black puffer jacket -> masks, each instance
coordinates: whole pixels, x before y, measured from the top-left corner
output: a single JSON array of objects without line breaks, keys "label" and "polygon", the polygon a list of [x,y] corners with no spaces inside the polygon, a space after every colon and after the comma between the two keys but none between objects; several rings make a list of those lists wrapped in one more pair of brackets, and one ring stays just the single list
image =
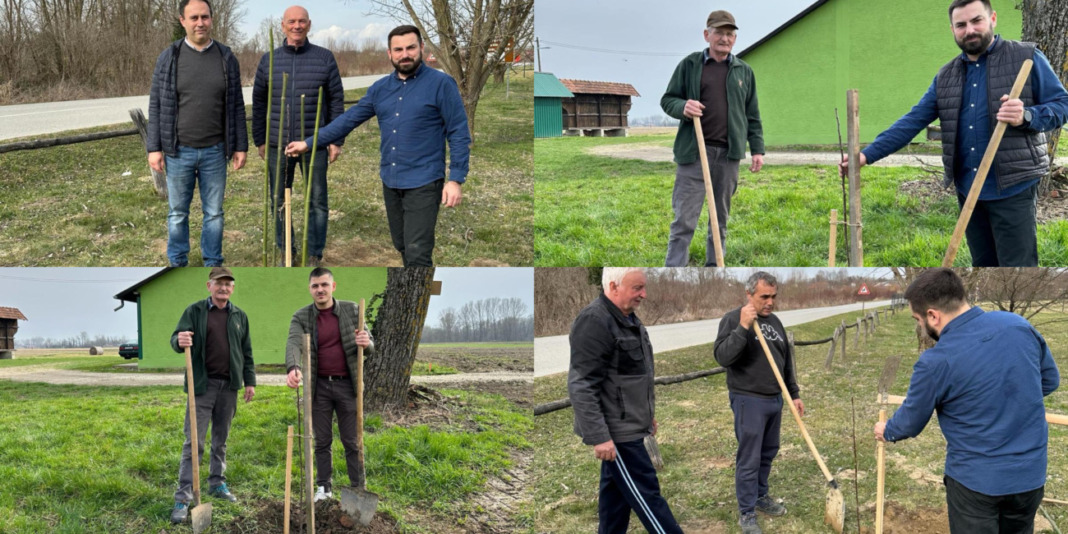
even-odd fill
[{"label": "black puffer jacket", "polygon": [[[177,133],[177,59],[184,45],[184,38],[176,41],[169,46],[160,54],[155,67],[151,86],[146,147],[148,153],[161,151],[170,156],[176,156],[178,144]],[[240,65],[230,48],[215,40],[212,46],[218,46],[223,58],[223,74],[226,79],[226,95],[224,123],[225,149],[226,158],[230,159],[234,152],[244,152],[248,150],[246,119],[240,76]]]},{"label": "black puffer jacket", "polygon": [[[344,112],[344,99],[343,88],[337,64],[331,50],[306,42],[300,49],[286,43],[274,50],[273,91],[271,109],[270,139],[266,140],[272,147],[277,144],[281,102],[283,72],[287,73],[285,130],[283,134],[283,146],[292,141],[298,141],[311,136],[314,130],[319,87],[323,87],[323,105],[319,126],[326,125]],[[253,89],[252,131],[255,146],[262,146],[265,142],[265,130],[267,110],[269,55],[264,53],[258,66]],[[301,114],[300,105],[302,93],[304,96],[304,131],[302,134],[300,120]],[[344,138],[335,144],[343,144]]]},{"label": "black puffer jacket", "polygon": [[646,329],[635,315],[632,323],[604,294],[583,309],[573,323],[569,339],[571,351],[568,390],[574,413],[574,430],[587,445],[597,445],[607,441],[626,442],[642,439],[651,433],[655,406],[653,352]]}]

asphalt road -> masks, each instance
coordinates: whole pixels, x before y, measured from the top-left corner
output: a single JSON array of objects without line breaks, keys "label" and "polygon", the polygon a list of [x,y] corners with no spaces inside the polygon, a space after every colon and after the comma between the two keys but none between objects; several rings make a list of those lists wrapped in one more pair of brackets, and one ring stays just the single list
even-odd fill
[{"label": "asphalt road", "polygon": [[[130,122],[129,109],[141,108],[148,116],[149,95],[139,96],[72,101],[0,106],[0,140],[40,135],[72,130]],[[342,78],[343,85],[346,90],[368,87],[385,74]],[[243,90],[246,105],[251,104],[251,85]]]},{"label": "asphalt road", "polygon": [[[668,351],[713,342],[718,331],[719,319],[715,319],[653,326],[648,328],[651,342],[655,352]],[[535,377],[564,372],[568,370],[570,354],[568,335],[535,338],[534,343],[535,350],[534,373]],[[848,312],[861,310],[861,303],[846,305],[775,312],[786,328],[797,325]],[[866,310],[891,304],[889,300],[863,303]]]}]

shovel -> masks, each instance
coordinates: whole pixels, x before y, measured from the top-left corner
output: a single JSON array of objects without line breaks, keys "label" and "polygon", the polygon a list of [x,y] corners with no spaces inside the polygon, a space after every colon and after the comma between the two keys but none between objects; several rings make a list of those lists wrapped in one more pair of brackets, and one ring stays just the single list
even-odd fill
[{"label": "shovel", "polygon": [[194,381],[190,348],[186,346],[185,351],[190,432],[192,461],[193,489],[193,500],[190,512],[190,516],[193,532],[197,534],[204,531],[210,526],[212,518],[212,503],[200,503],[200,485],[198,445],[195,393]]},{"label": "shovel", "polygon": [[[984,154],[978,170],[963,206],[956,226],[942,263],[942,267],[951,267],[953,263],[988,173],[993,163],[998,147],[1007,128],[1008,124],[1004,122],[998,121]],[[1018,98],[1029,77],[1033,62],[1029,59],[1024,61],[1009,95],[1010,99]]]},{"label": "shovel", "polygon": [[[884,503],[885,495],[884,491],[885,479],[885,442],[877,441],[877,488],[875,534],[882,534],[884,523]],[[893,382],[901,359],[900,354],[886,358],[883,373],[878,384],[878,388],[880,404],[879,423],[886,423],[886,411],[885,406],[888,402],[887,393]]]},{"label": "shovel", "polygon": [[655,470],[661,470],[664,466],[662,457],[655,436],[650,434],[644,438],[643,443],[653,465]]},{"label": "shovel", "polygon": [[710,220],[710,231],[713,238],[714,250],[717,267],[725,267],[724,260],[724,255],[720,238],[720,230],[718,220],[717,209],[715,205],[709,165],[700,117],[694,117],[693,120],[700,159],[701,163]]},{"label": "shovel", "polygon": [[829,471],[810,437],[795,405],[790,400],[789,392],[762,333],[759,323],[755,320],[753,326],[758,340],[761,345],[779,385],[784,399],[800,429],[802,435],[828,483],[829,488],[826,499],[825,520],[837,533],[841,534],[844,528],[844,519],[845,513],[844,500],[837,482]]},{"label": "shovel", "polygon": [[[363,396],[364,385],[363,376],[363,347],[358,346],[356,376],[357,380],[356,403],[356,444],[358,456],[358,469],[360,480],[351,487],[341,487],[341,507],[343,511],[357,518],[360,524],[366,526],[370,524],[375,514],[379,499],[378,495],[366,490],[366,477],[365,472],[363,434],[364,429]],[[364,327],[364,300],[360,299],[358,314],[358,331],[362,331]]]}]

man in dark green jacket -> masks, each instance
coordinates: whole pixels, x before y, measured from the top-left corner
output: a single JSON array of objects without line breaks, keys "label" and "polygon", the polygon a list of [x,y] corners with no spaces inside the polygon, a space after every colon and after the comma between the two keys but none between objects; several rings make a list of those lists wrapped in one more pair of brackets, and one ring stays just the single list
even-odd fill
[{"label": "man in dark green jacket", "polygon": [[[670,116],[680,120],[674,146],[674,160],[677,164],[676,178],[672,198],[674,217],[671,227],[665,266],[687,266],[689,258],[689,247],[705,198],[704,181],[695,137],[693,119],[697,116],[701,121],[708,157],[722,243],[725,239],[731,198],[737,186],[739,163],[744,157],[747,140],[752,156],[751,172],[759,172],[763,164],[764,145],[754,76],[750,66],[730,53],[735,43],[737,26],[732,14],[722,10],[712,12],[707,19],[704,40],[710,45],[705,50],[691,54],[681,61],[673,73],[661,102],[662,109]],[[716,265],[710,224],[706,247],[706,266]]]},{"label": "man in dark green jacket", "polygon": [[362,346],[367,354],[374,349],[373,342],[367,329],[358,330],[359,310],[355,302],[333,299],[336,286],[331,270],[319,266],[309,273],[309,290],[314,302],[296,311],[291,321],[286,349],[287,385],[295,389],[304,377],[302,370],[303,337],[307,333],[311,338],[311,354],[305,392],[313,399],[312,415],[313,431],[315,439],[316,483],[315,502],[332,497],[332,421],[336,412],[339,434],[344,448],[350,484],[355,487],[363,487],[365,483],[356,434],[356,377],[358,362],[357,348]]},{"label": "man in dark green jacket", "polygon": [[[209,487],[208,495],[233,502],[237,501],[227,486],[224,474],[226,467],[226,442],[237,404],[237,392],[244,387],[244,401],[249,402],[254,397],[256,379],[247,316],[229,300],[234,288],[234,276],[227,267],[213,267],[206,284],[211,296],[189,305],[183,313],[171,338],[171,346],[177,352],[184,352],[185,348],[190,346],[196,407],[198,444],[197,458],[201,458],[209,422],[212,430]],[[192,499],[192,461],[188,405],[185,423],[185,439],[179,473],[179,487],[175,494],[175,504],[171,516],[172,523],[180,523],[188,517],[188,504]]]}]

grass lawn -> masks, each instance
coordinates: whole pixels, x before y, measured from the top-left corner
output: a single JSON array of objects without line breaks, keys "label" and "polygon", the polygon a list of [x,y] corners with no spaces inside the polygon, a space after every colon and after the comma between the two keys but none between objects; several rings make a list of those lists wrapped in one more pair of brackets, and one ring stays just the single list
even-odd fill
[{"label": "grass lawn", "polygon": [[[143,145],[137,136],[118,138],[0,155],[0,242],[0,266],[165,266],[167,204],[154,193]],[[532,105],[533,81],[529,74],[513,79],[508,97],[504,84],[487,84],[479,106],[468,180],[463,189],[464,201],[459,207],[441,210],[437,226],[435,264],[451,266],[531,265],[533,258],[531,225],[533,220]],[[349,134],[342,155],[329,172],[330,219],[324,261],[330,265],[401,265],[401,261],[390,240],[379,176],[379,128],[374,118]],[[247,166],[229,174],[225,202],[226,222],[223,251],[227,265],[255,266],[261,263],[264,165],[251,146]],[[199,242],[201,223],[199,195],[195,195],[190,211],[191,265],[201,265]],[[293,194],[293,207],[303,209],[304,194],[299,184]],[[302,219],[294,212],[294,233],[300,240]],[[346,99],[358,98],[365,90],[346,92]],[[128,123],[111,129],[129,128]]]},{"label": "grass lawn", "polygon": [[[143,387],[139,388],[60,386],[0,381],[0,404],[14,408],[0,415],[0,477],[5,491],[0,492],[0,532],[66,533],[81,532],[170,532],[169,514],[176,485],[185,397],[179,387]],[[366,452],[369,489],[383,496],[379,509],[396,518],[403,532],[462,532],[484,512],[473,497],[487,491],[487,480],[515,467],[515,457],[530,455],[531,414],[499,395],[445,389],[450,414],[431,423],[395,425],[374,414],[367,418]],[[227,481],[240,500],[237,505],[213,500],[216,531],[227,531],[238,524],[247,529],[253,511],[266,502],[281,502],[283,496],[286,424],[297,425],[294,393],[289,388],[260,386],[253,403],[239,405],[228,445]],[[347,481],[341,441],[334,439],[334,483]],[[532,513],[522,509],[511,521],[530,527]],[[300,491],[299,462],[294,460],[294,492]],[[202,477],[208,476],[206,459],[202,467]]]},{"label": "grass lawn", "polygon": [[[659,143],[670,145],[672,134],[613,138],[560,138],[535,140],[535,266],[663,265],[672,217],[671,200],[675,167],[672,162],[651,162],[590,155],[585,150],[602,144]],[[757,175],[742,167],[732,206],[728,237],[725,243],[725,260],[729,266],[823,266],[827,265],[829,209],[842,209],[840,178],[831,166],[800,166],[768,165]],[[908,167],[867,167],[863,173],[863,244],[865,266],[940,266],[959,212],[954,198],[945,196],[934,199],[914,196],[901,191],[902,183],[927,179],[919,169]],[[1068,265],[1068,221],[1061,220],[1038,226],[1040,265]],[[703,211],[690,250],[690,264],[704,264],[707,211]],[[847,265],[848,236],[846,228],[839,226],[836,265]],[[957,254],[955,266],[970,266],[970,253],[965,242]]]},{"label": "grass lawn", "polygon": [[[872,339],[853,350],[854,329],[849,331],[847,358],[841,359],[840,346],[831,371],[823,370],[828,345],[798,347],[797,372],[806,411],[806,428],[846,496],[846,531],[856,532],[855,492],[859,489],[861,528],[873,529],[875,494],[875,444],[871,431],[879,410],[874,402],[885,356],[896,354],[904,355],[891,393],[905,394],[917,355],[912,318],[900,312],[881,324]],[[658,473],[662,491],[685,532],[719,533],[737,531],[737,504],[734,492],[734,458],[737,443],[723,374],[657,388],[658,440],[666,467]],[[533,489],[538,509],[537,530],[562,534],[594,532],[597,524],[597,485],[600,467],[591,450],[572,433],[573,414],[570,408],[534,418],[535,455]],[[941,483],[946,445],[934,417],[918,438],[887,445],[887,527],[894,532],[946,532],[945,493]],[[780,518],[759,517],[766,532],[791,533],[830,532],[823,524],[826,484],[792,417],[783,411],[781,449],[770,474],[771,494],[783,498],[790,513]],[[1039,324],[1053,318],[1065,319],[1065,314],[1047,313],[1036,320],[1062,371],[1062,387],[1046,399],[1047,410],[1068,414],[1068,389],[1063,384],[1064,369],[1068,369],[1068,323]],[[1068,500],[1068,427],[1050,426],[1047,497]],[[716,367],[710,344],[656,354],[656,374],[660,376]],[[856,316],[850,313],[792,328],[798,340],[819,339],[830,335],[841,320],[854,321]],[[566,375],[535,378],[535,403],[566,397]],[[854,483],[851,390],[855,401],[859,485]],[[1068,524],[1068,508],[1048,504],[1045,508],[1062,528]],[[631,532],[642,532],[638,519],[632,516]]]}]

